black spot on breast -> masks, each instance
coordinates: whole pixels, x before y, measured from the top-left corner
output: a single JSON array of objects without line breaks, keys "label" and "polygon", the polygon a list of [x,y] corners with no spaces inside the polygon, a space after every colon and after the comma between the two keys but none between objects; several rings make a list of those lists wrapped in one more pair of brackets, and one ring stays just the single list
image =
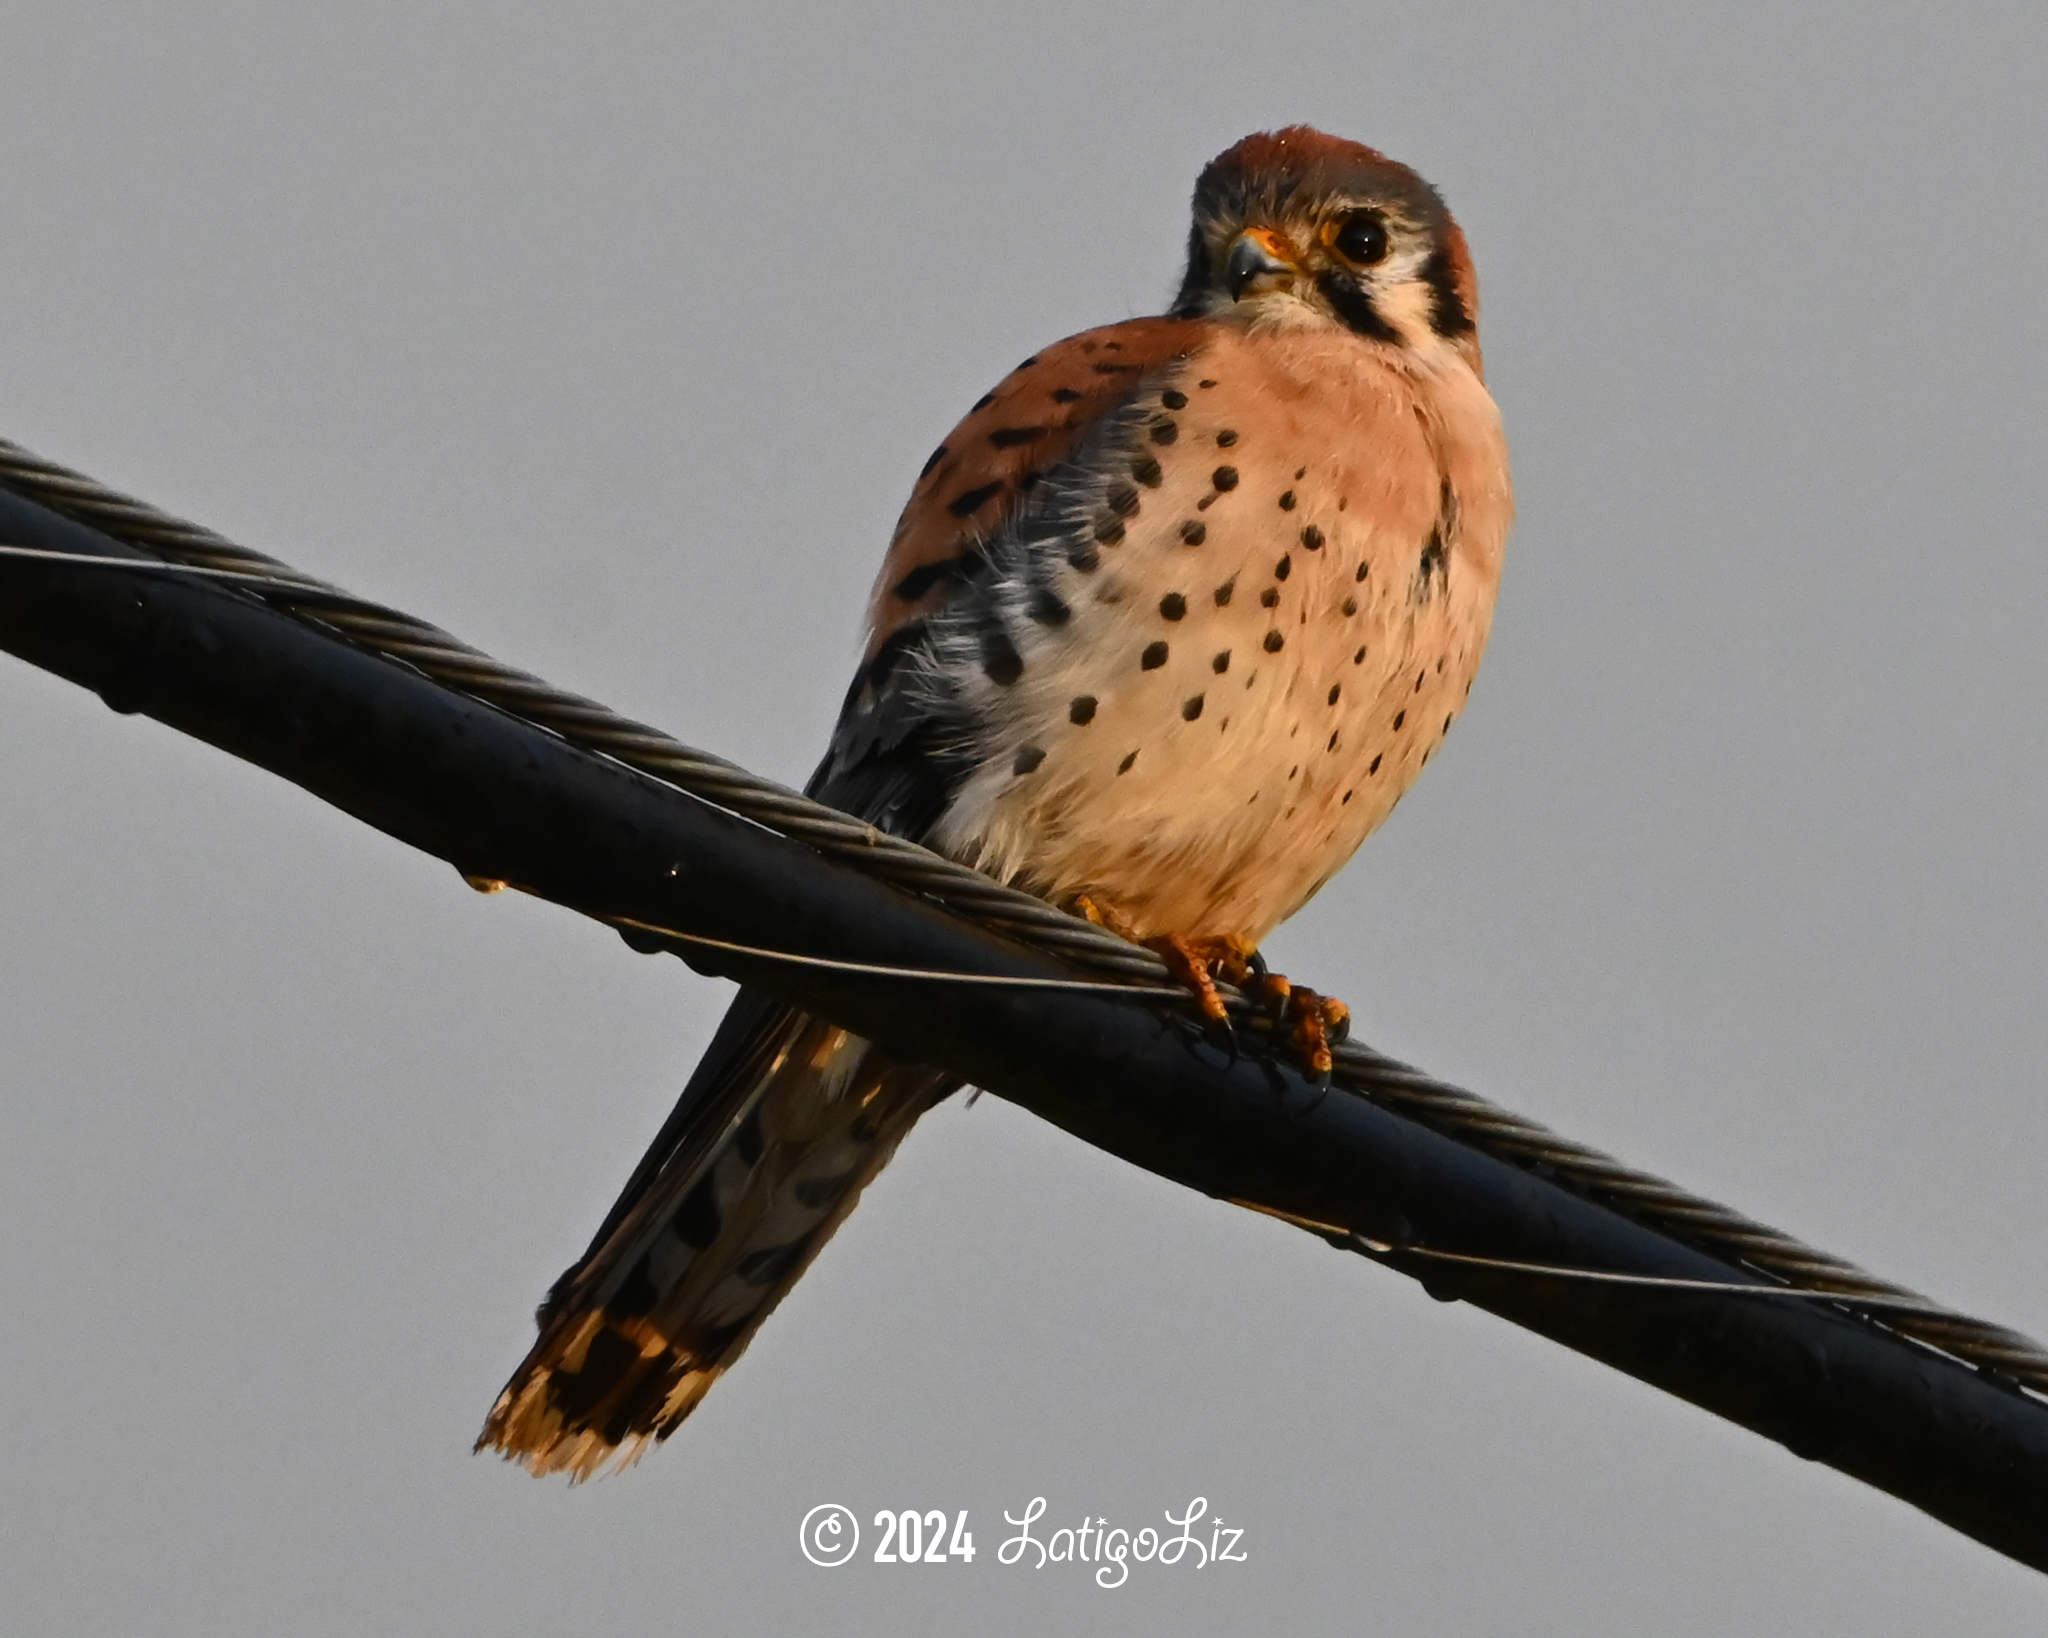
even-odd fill
[{"label": "black spot on breast", "polygon": [[1069,548],[1066,555],[1068,563],[1077,571],[1084,574],[1093,573],[1100,565],[1100,556],[1094,546],[1087,544],[1080,544]]},{"label": "black spot on breast", "polygon": [[1283,555],[1276,564],[1274,572],[1276,580],[1285,581],[1291,573],[1291,555]]},{"label": "black spot on breast", "polygon": [[1168,389],[1161,394],[1161,402],[1167,409],[1178,410],[1186,407],[1188,400],[1185,394],[1175,389]]},{"label": "black spot on breast", "polygon": [[1327,704],[1334,706],[1338,701],[1341,694],[1341,684],[1333,684],[1327,693]]},{"label": "black spot on breast", "polygon": [[1447,714],[1444,721],[1441,733],[1447,735],[1448,731],[1453,719],[1452,715]]},{"label": "black spot on breast", "polygon": [[1109,486],[1105,494],[1105,504],[1118,516],[1127,518],[1139,512],[1140,502],[1136,489],[1128,483],[1118,482]]},{"label": "black spot on breast", "polygon": [[1075,697],[1069,704],[1069,721],[1076,725],[1088,725],[1094,718],[1097,711],[1097,699],[1093,696],[1084,695]]},{"label": "black spot on breast", "polygon": [[1405,711],[1397,712],[1393,720],[1392,728],[1397,732],[1402,728],[1405,722]]},{"label": "black spot on breast", "polygon": [[1134,749],[1122,759],[1117,768],[1117,774],[1121,775],[1129,771],[1137,759],[1138,752]]},{"label": "black spot on breast", "polygon": [[972,405],[970,413],[980,412],[994,401],[995,394],[991,392],[983,395]]},{"label": "black spot on breast", "polygon": [[1358,609],[1358,604],[1355,597],[1347,597],[1341,606],[1341,611],[1346,617],[1355,616]]},{"label": "black spot on breast", "polygon": [[1319,550],[1324,543],[1324,534],[1317,525],[1310,524],[1301,529],[1300,542],[1305,549],[1312,551]]},{"label": "black spot on breast", "polygon": [[950,503],[948,509],[955,517],[965,518],[974,512],[1000,491],[1003,486],[1000,479],[965,491]]},{"label": "black spot on breast", "polygon": [[1338,731],[1333,731],[1329,737],[1326,747],[1326,751],[1334,751],[1338,746],[1340,735]]},{"label": "black spot on breast", "polygon": [[1178,431],[1177,424],[1170,420],[1161,420],[1152,424],[1149,429],[1149,435],[1153,443],[1160,445],[1169,445],[1177,441]]},{"label": "black spot on breast", "polygon": [[1048,433],[1049,427],[1009,427],[997,429],[989,434],[988,442],[997,449],[1013,448],[1040,439]]},{"label": "black spot on breast", "polygon": [[920,480],[928,476],[937,465],[946,457],[949,452],[948,446],[942,443],[933,451],[920,471],[919,476]]},{"label": "black spot on breast", "polygon": [[1362,664],[1366,656],[1367,650],[1367,646],[1361,646],[1354,655],[1354,665],[1358,665]]},{"label": "black spot on breast", "polygon": [[1159,605],[1159,611],[1164,618],[1170,621],[1178,621],[1184,618],[1186,611],[1186,600],[1182,594],[1175,592],[1164,595]]},{"label": "black spot on breast", "polygon": [[1180,537],[1185,544],[1192,547],[1201,545],[1206,538],[1206,525],[1198,520],[1187,520],[1180,527]]},{"label": "black spot on breast", "polygon": [[1033,592],[1027,606],[1027,612],[1032,620],[1042,625],[1055,628],[1064,626],[1071,620],[1072,612],[1069,606],[1048,588],[1039,588]]},{"label": "black spot on breast", "polygon": [[1216,443],[1219,447],[1226,448],[1234,446],[1239,440],[1239,433],[1232,429],[1222,429],[1216,435]]},{"label": "black spot on breast", "polygon": [[1122,351],[1122,345],[1119,341],[1107,341],[1102,344],[1105,351]]},{"label": "black spot on breast", "polygon": [[1019,491],[1028,493],[1043,479],[1043,473],[1035,469],[1023,472],[1018,480]]},{"label": "black spot on breast", "polygon": [[1270,609],[1278,605],[1280,597],[1277,587],[1269,587],[1261,592],[1259,600],[1262,606]]},{"label": "black spot on breast", "polygon": [[1206,698],[1200,693],[1184,701],[1180,710],[1184,720],[1191,721],[1197,720],[1201,716]]},{"label": "black spot on breast", "polygon": [[1218,385],[1217,381],[1213,379],[1200,379],[1197,384],[1200,389],[1211,389]]},{"label": "black spot on breast", "polygon": [[1016,368],[1017,372],[1031,367],[1035,365],[1039,362],[1037,355],[1033,355],[1023,360]]},{"label": "black spot on breast", "polygon": [[1013,642],[1001,628],[990,626],[981,631],[979,642],[983,669],[991,680],[1001,686],[1013,685],[1023,673],[1023,661]]},{"label": "black spot on breast", "polygon": [[1367,579],[1369,572],[1369,563],[1362,561],[1357,566],[1354,577],[1357,582],[1362,582]]},{"label": "black spot on breast", "polygon": [[1084,395],[1081,391],[1068,387],[1063,386],[1054,390],[1050,395],[1054,401],[1063,404],[1069,404],[1080,400]]},{"label": "black spot on breast", "polygon": [[1149,671],[1165,666],[1169,653],[1168,644],[1164,641],[1154,641],[1143,650],[1141,657],[1141,669]]},{"label": "black spot on breast", "polygon": [[1234,594],[1235,576],[1215,589],[1213,595],[1214,602],[1218,607],[1227,606],[1231,601]]},{"label": "black spot on breast", "polygon": [[1226,465],[1217,467],[1211,477],[1215,489],[1220,492],[1227,492],[1237,487],[1239,480],[1238,470],[1233,466]]},{"label": "black spot on breast", "polygon": [[1132,364],[1112,361],[1100,361],[1091,366],[1096,373],[1104,376],[1135,372],[1137,366]]},{"label": "black spot on breast", "polygon": [[1027,743],[1019,748],[1013,762],[1013,774],[1019,776],[1031,773],[1044,761],[1045,751],[1037,745]]},{"label": "black spot on breast", "polygon": [[1377,773],[1380,767],[1383,756],[1376,754],[1369,765],[1368,770],[1368,774],[1373,775]]},{"label": "black spot on breast", "polygon": [[1094,531],[1094,539],[1101,544],[1111,546],[1121,544],[1125,537],[1125,527],[1122,519],[1114,515],[1108,515],[1097,522]]},{"label": "black spot on breast", "polygon": [[1347,804],[1352,799],[1354,792],[1348,790],[1343,793],[1342,800],[1342,804]]},{"label": "black spot on breast", "polygon": [[1266,633],[1263,642],[1264,649],[1270,653],[1280,651],[1284,645],[1284,636],[1275,629]]},{"label": "black spot on breast", "polygon": [[1230,650],[1224,650],[1216,654],[1212,661],[1212,670],[1219,675],[1228,672],[1231,658]]},{"label": "black spot on breast", "polygon": [[1294,491],[1290,489],[1282,493],[1278,502],[1280,509],[1290,511],[1296,508],[1297,498]]},{"label": "black spot on breast", "polygon": [[1132,463],[1131,470],[1132,474],[1139,482],[1147,487],[1158,487],[1162,480],[1162,469],[1157,459],[1148,455],[1139,458]]},{"label": "black spot on breast", "polygon": [[1304,477],[1307,469],[1303,466],[1297,468],[1294,474],[1295,481],[1299,481]]},{"label": "black spot on breast", "polygon": [[1427,674],[1426,669],[1418,672],[1412,692],[1420,693]]}]

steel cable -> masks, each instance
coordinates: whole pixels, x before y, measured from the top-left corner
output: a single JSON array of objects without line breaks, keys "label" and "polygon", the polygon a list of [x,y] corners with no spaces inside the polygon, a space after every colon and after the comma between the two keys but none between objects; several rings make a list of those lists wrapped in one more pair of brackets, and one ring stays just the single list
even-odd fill
[{"label": "steel cable", "polygon": [[[919,894],[1094,974],[1155,986],[1172,981],[1162,958],[1055,906],[842,813],[498,661],[427,622],[364,599],[0,440],[0,487],[166,561],[235,577],[222,583],[448,687],[909,892]],[[1837,1297],[1852,1312],[1861,1297],[1885,1310],[1862,1318],[2025,1386],[2048,1394],[2048,1350],[2014,1330],[1958,1313],[1715,1202],[1706,1200],[1354,1041],[1335,1052],[1335,1082],[1435,1131],[1553,1181],[1671,1238],[1793,1287]],[[1225,987],[1233,1012],[1251,1018],[1252,1003]]]}]

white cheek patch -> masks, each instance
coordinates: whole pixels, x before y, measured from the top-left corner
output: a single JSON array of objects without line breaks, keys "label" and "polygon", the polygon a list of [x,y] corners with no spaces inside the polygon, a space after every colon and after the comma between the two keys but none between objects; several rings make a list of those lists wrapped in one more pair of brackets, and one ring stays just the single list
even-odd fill
[{"label": "white cheek patch", "polygon": [[1435,297],[1429,287],[1417,279],[1374,288],[1372,298],[1375,309],[1382,319],[1397,331],[1410,348],[1420,353],[1449,344],[1435,331],[1433,319]]},{"label": "white cheek patch", "polygon": [[1325,327],[1332,321],[1329,310],[1316,295],[1311,281],[1304,279],[1291,288],[1275,290],[1252,296],[1237,304],[1235,310],[1250,331],[1267,333]]}]

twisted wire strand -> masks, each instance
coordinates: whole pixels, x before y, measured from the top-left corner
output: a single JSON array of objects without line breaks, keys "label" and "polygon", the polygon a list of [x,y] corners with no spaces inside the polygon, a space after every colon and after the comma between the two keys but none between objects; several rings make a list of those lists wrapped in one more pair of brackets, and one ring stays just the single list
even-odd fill
[{"label": "twisted wire strand", "polygon": [[[492,658],[424,620],[369,601],[0,440],[0,487],[172,563],[215,572],[230,587],[448,687],[909,892],[925,896],[1093,974],[1151,986],[1173,982],[1161,957],[1048,903],[835,810]],[[1335,1082],[1440,1133],[1568,1188],[1668,1237],[1787,1285],[1835,1297],[1859,1317],[2036,1391],[2048,1393],[2048,1350],[2014,1330],[1962,1314],[1735,1211],[1568,1138],[1465,1089],[1444,1083],[1354,1041],[1335,1048]],[[1257,1024],[1250,1001],[1225,987],[1233,1013]],[[1855,1307],[1860,1297],[1883,1309],[1882,1317]]]}]

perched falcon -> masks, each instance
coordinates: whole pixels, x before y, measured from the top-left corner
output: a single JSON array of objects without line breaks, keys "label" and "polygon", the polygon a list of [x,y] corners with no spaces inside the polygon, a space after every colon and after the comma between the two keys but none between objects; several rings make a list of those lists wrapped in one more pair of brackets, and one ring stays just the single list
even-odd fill
[{"label": "perched falcon", "polygon": [[[1205,168],[1195,190],[1186,276],[1169,313],[1088,331],[1039,351],[981,399],[927,461],[897,528],[871,601],[869,644],[810,795],[1161,946],[1197,987],[1307,901],[1390,811],[1463,709],[1487,635],[1513,499],[1498,414],[1482,380],[1474,273],[1464,237],[1432,186],[1373,149],[1301,127],[1248,137]],[[940,1071],[891,1061],[858,1036],[746,989],[583,1259],[559,1280],[539,1313],[540,1338],[494,1406],[480,1442],[535,1470],[585,1476],[673,1432],[809,1263],[918,1115],[957,1084]]]}]

